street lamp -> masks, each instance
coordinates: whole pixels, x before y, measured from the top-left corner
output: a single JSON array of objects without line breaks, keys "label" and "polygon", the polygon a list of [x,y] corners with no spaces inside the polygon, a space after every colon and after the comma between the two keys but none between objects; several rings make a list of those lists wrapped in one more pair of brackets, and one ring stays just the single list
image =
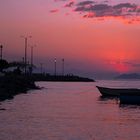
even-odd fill
[{"label": "street lamp", "polygon": [[64,77],[64,57],[62,60],[62,74]]},{"label": "street lamp", "polygon": [[56,57],[54,60],[54,74],[56,77]]},{"label": "street lamp", "polygon": [[25,55],[24,59],[25,63],[24,61],[25,67],[25,75],[27,72],[27,52],[28,42],[28,38],[31,38],[33,36],[22,36],[20,37],[24,38],[25,42]]},{"label": "street lamp", "polygon": [[31,47],[31,75],[33,71],[33,50],[35,46],[36,48],[36,45],[32,46]]},{"label": "street lamp", "polygon": [[43,74],[43,63],[40,63],[40,66],[41,74]]},{"label": "street lamp", "polygon": [[4,46],[0,45],[1,54],[0,57],[1,61],[2,59],[2,51],[3,47]]}]

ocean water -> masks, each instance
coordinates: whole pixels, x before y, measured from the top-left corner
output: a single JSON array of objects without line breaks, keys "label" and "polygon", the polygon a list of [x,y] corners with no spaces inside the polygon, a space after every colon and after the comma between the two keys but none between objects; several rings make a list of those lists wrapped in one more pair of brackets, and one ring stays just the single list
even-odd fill
[{"label": "ocean water", "polygon": [[41,90],[30,90],[28,94],[22,94],[18,95],[12,100],[7,100],[0,103],[0,140],[140,140],[140,106],[129,105],[121,106],[119,104],[119,99],[101,98],[99,92],[95,86],[97,85],[111,87],[135,87],[140,88],[140,81],[109,81],[98,81],[94,83],[78,83],[70,82],[72,83],[54,82],[39,82],[35,84],[45,88]]}]

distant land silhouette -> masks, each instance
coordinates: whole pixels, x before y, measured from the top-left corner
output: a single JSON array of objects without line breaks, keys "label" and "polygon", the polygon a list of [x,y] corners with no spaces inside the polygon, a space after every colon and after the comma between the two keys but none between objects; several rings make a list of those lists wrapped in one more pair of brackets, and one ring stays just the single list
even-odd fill
[{"label": "distant land silhouette", "polygon": [[140,74],[136,73],[129,73],[125,74],[122,74],[114,78],[117,79],[140,79]]},{"label": "distant land silhouette", "polygon": [[32,74],[32,76],[31,76],[34,81],[47,81],[60,82],[58,81],[63,82],[95,82],[95,80],[93,79],[88,78],[84,77],[82,77],[75,75],[58,75],[54,76],[56,75],[45,74],[47,75],[43,74],[38,74],[40,73],[36,74],[38,73],[34,74],[36,73]]}]

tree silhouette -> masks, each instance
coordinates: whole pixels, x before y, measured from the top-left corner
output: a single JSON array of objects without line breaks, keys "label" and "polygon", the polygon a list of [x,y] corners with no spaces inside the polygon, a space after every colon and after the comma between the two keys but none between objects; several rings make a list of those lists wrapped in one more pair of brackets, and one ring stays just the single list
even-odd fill
[{"label": "tree silhouette", "polygon": [[0,72],[3,72],[3,70],[8,68],[9,66],[8,62],[6,60],[2,59],[0,61]]},{"label": "tree silhouette", "polygon": [[25,66],[25,64],[24,63],[19,61],[20,62],[16,61],[12,61],[14,62],[9,62],[9,67],[19,67],[23,69]]},{"label": "tree silhouette", "polygon": [[[14,62],[9,62],[9,67],[18,67],[16,68],[22,70],[22,73],[25,67],[25,63],[21,61],[12,61]],[[27,69],[29,69],[30,71],[31,65],[32,64],[26,64]],[[34,68],[36,68],[36,66],[34,65],[31,66]]]}]

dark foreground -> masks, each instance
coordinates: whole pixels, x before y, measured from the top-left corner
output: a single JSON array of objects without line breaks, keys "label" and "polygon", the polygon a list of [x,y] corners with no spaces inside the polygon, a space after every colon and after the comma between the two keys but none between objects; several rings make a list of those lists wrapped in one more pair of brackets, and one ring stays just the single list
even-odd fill
[{"label": "dark foreground", "polygon": [[12,98],[16,95],[20,93],[25,93],[28,91],[26,90],[32,89],[36,89],[38,88],[35,84],[33,80],[31,78],[24,75],[17,76],[13,75],[15,76],[8,76],[0,77],[0,101],[7,99],[11,99]]}]

